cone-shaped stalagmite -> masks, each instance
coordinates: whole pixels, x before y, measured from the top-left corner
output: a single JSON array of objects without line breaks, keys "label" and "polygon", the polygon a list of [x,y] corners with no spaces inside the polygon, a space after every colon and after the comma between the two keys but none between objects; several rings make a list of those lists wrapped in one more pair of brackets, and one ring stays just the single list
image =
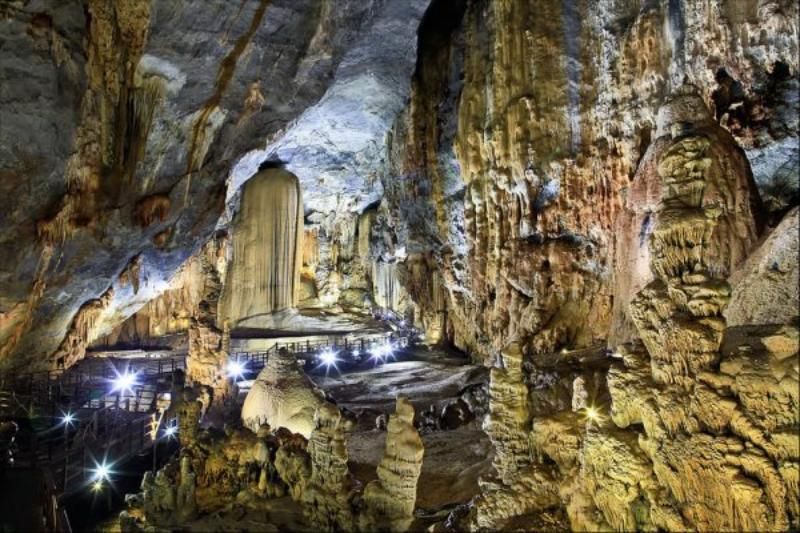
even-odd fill
[{"label": "cone-shaped stalagmite", "polygon": [[223,318],[229,321],[231,327],[246,325],[258,326],[258,317],[296,305],[302,256],[303,208],[301,189],[297,177],[283,169],[269,168],[260,172],[246,183],[242,195],[241,208],[234,223],[233,240],[233,253],[221,309]]}]

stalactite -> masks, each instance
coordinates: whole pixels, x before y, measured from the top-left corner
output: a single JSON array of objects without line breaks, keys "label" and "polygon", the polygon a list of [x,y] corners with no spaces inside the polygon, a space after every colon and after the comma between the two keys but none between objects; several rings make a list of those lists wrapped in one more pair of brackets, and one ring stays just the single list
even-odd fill
[{"label": "stalactite", "polygon": [[156,222],[164,222],[169,215],[171,204],[170,198],[166,195],[157,194],[151,195],[141,199],[137,204],[135,208],[135,214],[136,222],[142,227],[147,227]]},{"label": "stalactite", "polygon": [[303,256],[303,206],[300,186],[296,177],[290,173],[279,169],[267,169],[260,172],[245,184],[240,210],[234,222],[232,260],[229,268],[222,301],[221,314],[234,327],[245,322],[252,324],[253,319],[277,311],[296,306],[300,282],[300,274]]},{"label": "stalactite", "polygon": [[368,209],[358,217],[357,226],[358,239],[357,242],[357,256],[363,261],[369,260],[370,255],[370,241],[371,231],[376,215],[376,209]]},{"label": "stalactite", "polygon": [[[193,320],[200,315],[200,306],[207,292],[206,285],[215,283],[214,276],[224,276],[225,268],[225,251],[227,244],[227,238],[214,238],[188,259],[169,282],[169,288],[147,303],[133,315],[106,335],[98,339],[91,346],[95,348],[133,346],[142,347],[163,345],[163,336],[188,332]],[[120,285],[124,286],[131,282],[135,292],[140,282],[141,259],[137,255],[119,276]],[[216,271],[214,275],[208,274],[211,270]]]},{"label": "stalactite", "polygon": [[166,93],[166,83],[163,78],[156,76],[150,76],[142,80],[135,80],[135,86],[129,90],[129,102],[124,103],[129,105],[132,116],[127,120],[126,129],[123,135],[126,139],[125,145],[115,158],[118,168],[129,183],[135,175],[137,163],[144,158],[146,144],[151,128],[154,116]]},{"label": "stalactite", "polygon": [[134,257],[120,274],[118,280],[121,287],[131,284],[133,289],[134,294],[138,293],[140,281],[142,258],[141,254],[139,254]]},{"label": "stalactite", "polygon": [[143,51],[147,38],[150,14],[150,0],[140,0],[112,3],[102,0],[90,0],[87,7],[90,18],[86,69],[88,88],[81,105],[79,126],[75,134],[74,152],[67,162],[64,177],[68,193],[61,199],[56,215],[37,223],[37,235],[42,242],[49,244],[61,244],[70,238],[77,229],[95,217],[96,196],[101,192],[100,184],[104,171],[124,162],[124,154],[132,145],[137,155],[143,151],[152,118],[154,103],[163,93],[163,83],[154,80],[146,84],[137,104],[135,97],[132,107],[137,108],[142,127],[134,128],[137,134],[134,140],[125,134],[134,120],[127,117],[128,103],[127,98],[121,99],[134,83],[134,69]]},{"label": "stalactite", "polygon": [[95,337],[95,327],[101,314],[108,306],[114,296],[114,287],[110,287],[98,298],[90,300],[82,305],[73,318],[66,335],[59,348],[51,357],[51,364],[54,368],[63,367],[70,367],[85,356],[86,349]]}]

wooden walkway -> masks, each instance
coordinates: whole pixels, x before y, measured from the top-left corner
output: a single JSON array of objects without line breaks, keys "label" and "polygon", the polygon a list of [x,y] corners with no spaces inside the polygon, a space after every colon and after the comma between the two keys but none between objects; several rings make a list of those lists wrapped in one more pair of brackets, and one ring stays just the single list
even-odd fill
[{"label": "wooden walkway", "polygon": [[[48,499],[51,505],[44,511],[60,524],[55,529],[68,532],[69,524],[57,518],[64,513],[58,502],[63,497],[88,488],[94,480],[94,470],[104,462],[123,463],[153,446],[153,429],[161,418],[158,413],[168,405],[173,373],[186,368],[185,356],[162,358],[88,358],[68,369],[0,377],[0,421],[25,420],[31,424],[25,442],[4,442],[0,431],[0,471],[27,469],[40,469],[47,480],[51,480]],[[311,363],[326,349],[336,351],[342,358],[363,357],[377,347],[390,343],[396,349],[406,348],[412,340],[409,336],[392,333],[373,335],[355,341],[346,339],[276,343],[266,351],[236,352],[229,355],[229,360],[241,362],[247,375],[253,377],[265,366],[270,356],[284,349]],[[127,372],[136,375],[135,383],[127,390],[112,391],[114,378]],[[63,421],[67,412],[72,418],[68,424]]]}]

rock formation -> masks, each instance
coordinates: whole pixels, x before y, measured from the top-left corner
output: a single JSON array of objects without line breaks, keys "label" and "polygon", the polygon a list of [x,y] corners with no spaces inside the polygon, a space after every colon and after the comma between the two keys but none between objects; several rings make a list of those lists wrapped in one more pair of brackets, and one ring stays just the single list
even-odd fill
[{"label": "rock formation", "polygon": [[531,446],[532,419],[528,399],[528,391],[523,374],[523,355],[519,345],[512,344],[502,351],[500,365],[491,369],[489,393],[489,412],[485,429],[492,440],[495,450],[492,466],[497,478],[481,480],[481,493],[475,503],[471,524],[474,528],[489,529],[500,527],[507,518],[550,507],[557,503],[557,487],[551,468],[547,468],[534,460],[534,451]]},{"label": "rock formation", "polygon": [[413,521],[418,479],[421,471],[424,452],[424,448],[419,435],[413,424],[414,408],[407,399],[401,397],[397,399],[395,413],[390,416],[388,421],[385,454],[378,467],[378,479],[369,483],[364,490],[365,513],[360,517],[362,529],[366,531],[381,529],[392,531],[406,531]]},{"label": "rock formation", "polygon": [[[230,200],[266,158],[292,160],[289,169],[303,181],[304,197],[319,212],[340,220],[376,201],[381,191],[368,192],[382,161],[384,134],[408,93],[408,78],[414,64],[417,26],[429,0],[385,3],[347,1],[324,8],[317,2],[284,3],[261,0],[240,6],[221,0],[202,2],[148,1],[29,4],[15,0],[0,7],[3,41],[10,43],[0,58],[5,84],[3,115],[0,125],[3,223],[0,238],[5,250],[0,259],[0,352],[3,368],[33,362],[47,368],[81,306],[106,292],[133,257],[141,256],[141,277],[150,281],[136,293],[117,290],[97,329],[106,334],[163,291],[180,267],[214,232],[230,191]],[[351,135],[354,126],[365,134]]]},{"label": "rock formation", "polygon": [[730,135],[715,123],[694,87],[683,86],[660,108],[654,142],[646,152],[628,192],[626,209],[617,218],[617,260],[614,321],[609,342],[619,344],[629,339],[631,320],[627,309],[634,295],[657,278],[685,293],[686,305],[705,316],[719,315],[721,299],[725,300],[731,291],[719,286],[747,256],[761,233],[759,196],[746,159]]},{"label": "rock formation", "polygon": [[[132,507],[124,527],[192,528],[194,518],[274,511],[279,498],[316,529],[375,530],[423,527],[498,530],[795,530],[800,522],[799,360],[800,46],[800,6],[796,0],[250,0],[92,0],[53,2],[5,1],[0,4],[0,387],[33,370],[67,370],[95,350],[169,348],[186,356],[186,383],[173,388],[171,412],[179,421],[183,458],[146,477],[138,511]],[[490,385],[433,406],[426,396],[398,401],[395,414],[366,410],[357,417],[373,465],[381,454],[371,439],[387,428],[386,451],[376,477],[355,481],[366,469],[347,448],[350,426],[331,398],[322,398],[286,351],[272,356],[239,410],[236,384],[227,375],[232,336],[270,334],[281,327],[363,323],[370,329],[389,319],[419,328],[422,341],[464,351],[475,365],[491,368]],[[464,435],[482,415],[495,454],[464,476],[474,497],[468,506],[415,510],[423,440],[439,451],[446,433]],[[47,381],[47,401],[83,401],[63,386],[56,396]],[[488,394],[488,412],[472,409]]]},{"label": "rock formation", "polygon": [[[549,0],[534,5],[517,0],[506,0],[486,6],[479,2],[434,2],[420,28],[420,48],[410,104],[395,123],[384,182],[385,199],[377,218],[387,220],[384,240],[389,254],[398,246],[428,257],[446,290],[447,338],[488,363],[499,349],[520,337],[538,353],[593,346],[619,334],[636,335],[629,319],[621,331],[627,301],[640,287],[626,287],[621,299],[615,294],[627,281],[629,267],[641,269],[631,276],[650,276],[646,258],[620,257],[617,227],[624,205],[633,205],[644,218],[660,197],[660,185],[646,192],[631,182],[659,128],[658,110],[666,97],[686,80],[697,86],[704,106],[715,105],[713,95],[735,85],[738,96],[720,106],[715,148],[731,156],[718,161],[711,173],[734,171],[744,180],[748,158],[763,195],[771,177],[796,167],[798,102],[787,89],[796,86],[797,6],[750,2],[736,8],[729,2],[656,2],[645,5],[604,1],[579,4]],[[418,294],[431,277],[430,272],[401,261],[399,278],[410,295]],[[433,315],[432,298],[415,299],[422,315]],[[687,121],[718,122],[702,108]],[[737,243],[753,241],[744,228],[735,228]],[[750,185],[734,202],[756,201]],[[731,252],[732,267],[743,259],[741,248]],[[742,127],[731,127],[729,119],[739,112]],[[641,246],[624,245],[626,250],[646,252]]]},{"label": "rock formation", "polygon": [[297,177],[282,169],[265,168],[244,185],[240,210],[234,222],[232,256],[220,309],[221,317],[233,327],[257,326],[259,317],[297,305],[302,261],[303,217],[303,205],[301,189]]},{"label": "rock formation", "polygon": [[321,396],[299,366],[294,356],[285,349],[281,349],[275,354],[270,356],[265,367],[256,378],[242,406],[241,418],[246,427],[255,432],[263,423],[275,428],[282,427],[308,438],[315,427],[314,415],[317,409],[322,403]]},{"label": "rock formation", "polygon": [[[213,309],[216,302],[207,302],[207,296],[213,295],[214,287],[219,288],[220,279],[224,279],[227,266],[226,253],[229,239],[226,234],[220,233],[210,240],[186,261],[168,283],[168,288],[156,298],[151,300],[131,316],[107,334],[93,341],[91,345],[94,349],[129,347],[183,347],[183,339],[177,339],[183,334],[187,333],[193,320]],[[120,283],[130,284],[135,288],[146,283],[141,273],[141,261],[138,257],[120,276]],[[174,340],[169,337],[175,336]]]},{"label": "rock formation", "polygon": [[354,530],[353,501],[355,494],[354,482],[348,468],[344,429],[345,421],[338,409],[332,404],[324,403],[315,411],[315,426],[310,436],[306,451],[310,457],[311,467],[311,475],[306,483],[301,497],[311,523],[323,530],[329,531],[333,530],[350,531]]},{"label": "rock formation", "polygon": [[732,289],[729,305],[723,312],[729,326],[780,324],[791,323],[797,316],[797,312],[800,307],[800,262],[796,261],[800,253],[800,243],[797,237],[800,232],[800,209],[795,207],[739,267],[731,275],[729,279]]},{"label": "rock formation", "polygon": [[[471,522],[478,528],[502,528],[510,518],[564,506],[572,528],[583,530],[628,530],[658,528],[669,530],[783,530],[797,520],[795,472],[798,467],[798,388],[796,315],[773,317],[781,326],[726,327],[723,313],[732,293],[727,279],[755,245],[758,229],[751,200],[756,194],[744,161],[739,172],[714,169],[738,161],[729,140],[708,119],[698,98],[684,88],[665,105],[661,132],[640,165],[634,186],[643,190],[643,182],[654,181],[648,188],[658,193],[651,224],[635,225],[636,239],[622,235],[621,243],[634,243],[633,251],[624,248],[620,256],[647,260],[651,273],[641,278],[638,267],[621,271],[640,290],[630,301],[630,313],[642,343],[616,347],[622,362],[612,363],[607,375],[610,412],[588,398],[584,378],[573,380],[572,410],[548,416],[531,416],[520,349],[512,345],[503,351],[502,366],[491,371],[488,431],[496,448],[494,465],[499,480],[484,482]],[[779,250],[780,232],[762,246]],[[689,117],[700,117],[712,131],[697,127]],[[759,255],[754,255],[745,273],[756,267]]]}]

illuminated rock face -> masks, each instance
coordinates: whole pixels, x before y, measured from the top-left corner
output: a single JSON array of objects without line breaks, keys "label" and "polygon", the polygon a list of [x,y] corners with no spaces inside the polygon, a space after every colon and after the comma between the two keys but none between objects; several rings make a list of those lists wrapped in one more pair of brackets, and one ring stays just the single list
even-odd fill
[{"label": "illuminated rock face", "polygon": [[[188,332],[187,379],[210,388],[218,400],[231,392],[225,373],[230,327],[259,326],[261,317],[289,307],[383,307],[404,314],[425,330],[427,341],[449,341],[492,368],[490,412],[485,427],[496,448],[493,466],[463,526],[544,530],[533,516],[579,530],[786,530],[800,523],[798,416],[798,210],[798,50],[798,3],[786,0],[569,1],[565,0],[287,0],[175,2],[85,0],[81,2],[2,2],[0,16],[3,119],[0,136],[0,367],[69,366],[92,344],[143,343],[167,333]],[[399,402],[378,478],[359,499],[350,497],[341,414],[323,403],[286,353],[270,361],[245,402],[241,418],[254,431],[264,422],[306,435],[280,447],[272,464],[261,453],[276,443],[261,435],[258,464],[262,494],[288,494],[309,507],[309,519],[322,528],[408,528],[421,455],[408,406]],[[243,431],[212,452],[201,486],[234,477],[233,492],[248,487],[249,475],[229,472],[257,438]],[[266,159],[285,161],[285,169],[257,170]],[[569,359],[584,348],[600,360]],[[204,244],[228,230],[231,242]],[[164,477],[150,488],[169,495]],[[567,369],[542,370],[552,358]]]},{"label": "illuminated rock face", "polygon": [[[421,294],[434,269],[441,274],[447,297],[447,338],[487,361],[507,344],[521,338],[536,353],[590,346],[637,335],[626,309],[630,298],[650,280],[648,257],[621,257],[620,249],[648,255],[647,238],[638,243],[638,231],[653,225],[647,217],[661,198],[661,183],[652,180],[643,189],[633,177],[659,145],[660,130],[659,107],[686,80],[698,87],[699,96],[688,108],[688,125],[711,131],[711,174],[732,172],[744,180],[748,157],[763,194],[780,166],[797,170],[797,54],[797,5],[779,9],[776,4],[676,1],[644,4],[604,1],[581,3],[548,0],[534,4],[517,0],[504,0],[484,5],[479,2],[435,2],[420,29],[420,51],[409,105],[392,130],[390,169],[384,181],[388,233],[396,237],[386,242],[424,257],[432,267],[423,271],[410,262],[399,263],[400,278],[409,294]],[[726,220],[716,234],[721,242],[731,239],[726,272],[742,261],[751,229]],[[739,181],[732,190],[704,192],[710,204],[720,194],[729,216],[748,209],[753,189]],[[618,226],[630,208],[641,216],[623,232]],[[414,299],[424,316],[434,312],[430,298]]]},{"label": "illuminated rock face", "polygon": [[[93,0],[81,4],[3,2],[0,11],[2,41],[11,43],[0,56],[4,85],[4,111],[0,126],[0,213],[0,244],[0,366],[55,366],[59,347],[69,332],[71,339],[63,348],[79,347],[65,359],[82,358],[82,346],[109,332],[166,289],[179,268],[215,232],[227,203],[234,204],[240,187],[271,156],[289,161],[290,169],[303,183],[304,199],[321,217],[343,222],[379,199],[381,190],[377,175],[384,162],[385,132],[406,99],[415,57],[416,29],[429,0],[380,2],[344,0],[326,4],[314,1],[259,0],[238,5],[224,0],[197,2],[135,0],[116,2]],[[83,305],[100,298],[114,289],[99,321],[74,318]],[[140,257],[140,288],[120,283],[119,277],[134,257]]]},{"label": "illuminated rock face", "polygon": [[694,87],[685,86],[671,96],[659,112],[656,138],[643,157],[628,193],[626,207],[619,215],[616,225],[617,243],[614,318],[608,343],[615,345],[630,339],[634,333],[628,308],[635,294],[645,288],[658,292],[658,284],[649,286],[657,278],[672,289],[671,297],[682,299],[681,304],[694,316],[719,317],[731,292],[725,281],[748,255],[761,232],[761,203],[746,158],[728,132],[715,123]]},{"label": "illuminated rock face", "polygon": [[[139,309],[136,313],[114,328],[111,332],[94,340],[90,346],[94,348],[165,346],[167,336],[188,332],[193,320],[203,315],[209,315],[211,322],[216,321],[216,311],[220,280],[225,278],[229,240],[226,233],[220,233],[210,240],[186,261],[169,282],[168,289]],[[130,268],[123,273],[129,280],[127,284],[137,286],[144,283],[137,268]],[[209,296],[213,297],[213,302],[207,302]]]},{"label": "illuminated rock face", "polygon": [[[564,509],[571,527],[578,530],[784,530],[798,520],[796,472],[800,471],[798,342],[797,311],[784,313],[780,304],[771,325],[727,326],[723,313],[731,297],[731,272],[738,289],[734,316],[742,317],[743,300],[748,300],[750,317],[762,316],[770,304],[748,291],[741,279],[754,276],[767,253],[779,264],[769,286],[791,296],[783,278],[793,267],[780,259],[797,244],[786,233],[796,222],[794,211],[754,253],[758,232],[756,193],[747,166],[726,134],[711,122],[691,88],[681,88],[662,109],[664,127],[640,165],[635,186],[657,192],[651,225],[643,236],[646,252],[637,252],[639,235],[621,242],[635,242],[630,258],[645,259],[650,274],[627,281],[641,287],[629,303],[635,342],[615,347],[621,361],[612,363],[603,377],[610,402],[589,398],[583,377],[573,381],[572,409],[536,416],[531,409],[552,392],[541,391],[532,372],[523,370],[520,346],[512,344],[502,352],[502,363],[491,371],[489,419],[486,428],[495,446],[496,479],[485,479],[470,522],[476,527],[499,528],[522,516]],[[642,269],[621,270],[631,276]],[[623,223],[619,232],[633,231]]]},{"label": "illuminated rock face", "polygon": [[260,172],[245,184],[242,195],[241,206],[233,225],[232,255],[220,309],[221,319],[227,321],[231,327],[256,326],[261,316],[296,306],[300,287],[300,274],[302,262],[303,216],[302,194],[297,178],[289,172],[279,169],[267,169]]},{"label": "illuminated rock face", "polygon": [[638,189],[658,188],[645,182],[653,181],[661,185],[654,209],[643,216],[653,218],[627,227],[620,225],[620,231],[634,234],[626,242],[647,241],[648,253],[620,246],[620,257],[646,257],[652,274],[640,279],[623,269],[618,270],[619,278],[642,289],[627,304],[622,290],[617,291],[619,306],[629,305],[633,322],[653,361],[653,377],[658,382],[690,385],[698,372],[710,370],[718,360],[725,323],[722,313],[728,302],[731,290],[726,280],[751,250],[760,232],[758,195],[746,161],[726,132],[713,123],[701,100],[692,87],[683,87],[660,110],[658,137],[642,162],[633,186]]},{"label": "illuminated rock face", "polygon": [[800,277],[800,243],[797,236],[800,232],[800,210],[796,206],[770,234],[767,238],[729,278],[732,288],[731,301],[724,313],[729,326],[780,324],[791,323],[800,308],[800,286],[797,282]]},{"label": "illuminated rock face", "polygon": [[244,424],[254,432],[264,423],[273,428],[283,427],[294,433],[298,433],[308,438],[315,427],[314,413],[322,402],[320,395],[298,365],[295,357],[285,350],[281,350],[277,354],[271,355],[264,369],[260,372],[246,398],[242,408],[241,417]]}]

